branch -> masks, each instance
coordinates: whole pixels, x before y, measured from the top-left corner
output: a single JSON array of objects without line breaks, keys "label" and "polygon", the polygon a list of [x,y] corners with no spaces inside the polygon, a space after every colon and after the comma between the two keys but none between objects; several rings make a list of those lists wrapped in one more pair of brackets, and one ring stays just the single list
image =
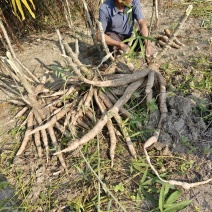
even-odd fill
[{"label": "branch", "polygon": [[[106,55],[109,55],[110,53],[109,49],[106,43],[104,34],[101,22],[99,21],[97,21],[98,26],[101,37],[101,41],[103,46],[104,52],[105,50]],[[110,57],[113,62],[115,60],[113,56],[111,55]]]},{"label": "branch", "polygon": [[65,50],[66,50],[68,55],[70,56],[73,61],[72,63],[72,61],[67,57],[66,56],[67,62],[70,64],[68,65],[73,64],[74,66],[73,62],[76,64],[89,79],[93,78],[93,73],[84,66],[79,60],[77,56],[72,50],[70,46],[69,47],[68,43],[64,43]]},{"label": "branch", "polygon": [[97,46],[98,43],[94,27],[93,26],[90,16],[87,6],[85,0],[82,0],[84,7],[84,8],[86,12],[87,19],[90,26],[91,31],[93,39],[95,45]]},{"label": "branch", "polygon": [[2,31],[7,42],[7,44],[11,53],[14,59],[15,57],[16,59],[16,55],[12,47],[9,37],[5,28],[2,22],[1,17],[0,20],[0,27]]},{"label": "branch", "polygon": [[66,55],[65,50],[65,49],[62,43],[62,39],[59,29],[56,29],[56,31],[58,38],[61,49],[62,54],[65,55]]}]

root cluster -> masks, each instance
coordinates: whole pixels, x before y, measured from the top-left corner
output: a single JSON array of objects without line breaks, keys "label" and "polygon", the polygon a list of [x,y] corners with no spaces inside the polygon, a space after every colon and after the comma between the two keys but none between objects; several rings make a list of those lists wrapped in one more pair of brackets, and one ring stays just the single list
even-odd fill
[{"label": "root cluster", "polygon": [[[158,35],[157,38],[157,45],[161,47],[165,47],[168,42],[170,37],[171,37],[171,33],[169,29],[164,29],[164,34],[162,35]],[[170,45],[170,47],[174,48],[179,49],[183,46],[185,45],[176,37]]]},{"label": "root cluster", "polygon": [[[25,115],[27,128],[22,142],[16,156],[19,156],[23,153],[30,140],[34,137],[34,143],[37,149],[38,156],[42,157],[44,148],[48,161],[50,149],[50,146],[53,146],[52,151],[54,150],[62,166],[66,169],[64,157],[64,153],[72,151],[91,140],[101,132],[104,126],[108,128],[110,140],[110,150],[111,166],[113,166],[117,137],[117,131],[121,131],[132,156],[136,158],[136,151],[133,145],[128,131],[126,127],[122,125],[122,119],[125,118],[133,119],[133,115],[126,110],[124,106],[131,97],[132,94],[141,86],[146,84],[146,93],[148,101],[151,101],[152,92],[152,88],[154,84],[154,78],[156,78],[160,85],[161,93],[166,91],[163,77],[158,71],[156,65],[152,64],[145,69],[132,71],[132,66],[128,67],[122,60],[113,62],[111,66],[102,74],[86,68],[78,59],[76,54],[71,49],[68,44],[64,44],[65,49],[67,54],[66,59],[72,71],[72,77],[68,78],[66,85],[60,90],[54,91],[47,88],[44,77],[40,83],[33,82],[33,84],[29,84],[21,70],[17,65],[17,61],[9,55],[3,60],[12,74],[12,67],[19,71],[15,73],[22,73],[20,84],[26,89],[20,97],[20,99],[25,105],[22,110],[18,112],[14,120],[19,117]],[[58,139],[64,136],[69,137],[68,147],[62,149]],[[161,111],[166,113],[167,109],[163,106],[164,99],[160,98]],[[115,72],[121,68],[125,69],[123,74]],[[87,132],[83,136],[81,132]],[[97,111],[103,114],[100,116]],[[104,87],[108,89],[101,89]]]}]

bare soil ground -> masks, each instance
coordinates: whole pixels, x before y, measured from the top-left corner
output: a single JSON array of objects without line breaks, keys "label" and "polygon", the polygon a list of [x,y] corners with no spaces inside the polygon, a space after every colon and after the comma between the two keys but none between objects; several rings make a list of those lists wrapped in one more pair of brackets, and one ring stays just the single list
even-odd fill
[{"label": "bare soil ground", "polygon": [[[184,76],[192,73],[191,58],[207,57],[209,62],[208,67],[211,68],[212,56],[211,46],[193,51],[192,55],[188,54],[176,56],[185,49],[196,45],[208,39],[211,35],[211,28],[200,27],[201,18],[191,16],[187,21],[180,35],[180,39],[186,46],[179,50],[171,49],[161,61],[161,72],[167,80],[169,95],[168,100],[169,114],[157,146],[151,150],[151,156],[161,156],[162,166],[159,160],[155,159],[155,163],[162,173],[171,171],[168,178],[177,179],[188,182],[199,181],[211,178],[212,156],[211,152],[212,142],[212,128],[211,121],[205,122],[198,109],[205,101],[208,108],[211,109],[211,95],[193,88],[187,94],[177,89],[183,82]],[[6,187],[0,187],[0,207],[11,212],[16,205],[24,211],[24,207],[28,205],[27,211],[78,211],[83,208],[87,211],[95,211],[94,203],[97,199],[98,186],[97,181],[86,165],[78,151],[67,156],[66,160],[69,166],[68,174],[61,173],[57,159],[54,155],[47,165],[45,157],[39,159],[32,141],[22,156],[14,163],[13,159],[21,141],[21,136],[24,129],[17,130],[15,122],[5,125],[15,114],[20,108],[9,105],[6,101],[7,97],[1,92],[0,117],[0,142],[1,164],[0,168],[3,172],[0,180],[5,183]],[[101,135],[101,179],[112,191],[121,181],[124,185],[124,191],[115,193],[119,200],[130,211],[152,211],[152,203],[142,198],[139,203],[134,201],[132,196],[136,194],[142,174],[131,170],[136,161],[131,158],[121,138],[116,151],[115,167],[111,168],[108,153],[108,144]],[[56,32],[33,34],[21,41],[24,51],[16,50],[19,60],[39,78],[49,69],[49,82],[57,80],[54,72],[48,68],[52,66],[66,67],[67,65],[61,54]],[[91,55],[92,44],[89,31],[83,26],[78,26],[75,34],[66,28],[60,29],[64,40],[65,39],[74,47],[75,36],[79,39],[80,47],[79,59],[86,65],[94,65],[101,57],[93,51]],[[178,2],[163,1],[159,14],[159,21],[157,29],[153,25],[152,34],[153,38],[162,33],[165,28],[173,28],[178,24],[178,19],[184,12],[187,6]],[[183,211],[201,211],[207,212],[212,211],[212,187],[210,183],[183,192],[182,200],[193,199],[192,203]],[[96,140],[81,148],[95,171],[97,169],[97,147]],[[143,1],[143,9],[148,24],[150,21],[152,6],[148,1]],[[157,110],[147,124],[146,129],[153,129],[156,123]],[[143,163],[141,142],[134,140],[140,157],[137,162]],[[106,194],[102,195],[102,204],[107,206],[110,199]],[[169,154],[163,155],[163,150],[167,145]],[[110,211],[119,211],[115,203]],[[160,51],[158,47],[154,44],[154,52]],[[170,74],[170,69],[179,71]],[[11,192],[11,187],[14,187],[14,192]],[[182,157],[183,161],[177,159]],[[171,54],[173,58],[169,59]]]}]

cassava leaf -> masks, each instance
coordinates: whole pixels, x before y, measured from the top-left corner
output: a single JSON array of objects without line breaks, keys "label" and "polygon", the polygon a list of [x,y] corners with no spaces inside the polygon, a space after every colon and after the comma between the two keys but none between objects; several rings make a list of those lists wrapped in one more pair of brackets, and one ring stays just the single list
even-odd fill
[{"label": "cassava leaf", "polygon": [[136,37],[131,37],[127,39],[126,39],[123,41],[122,42],[124,43],[132,41],[136,39]]},{"label": "cassava leaf", "polygon": [[136,47],[138,43],[138,39],[136,39],[134,43],[129,52],[129,55],[131,55]]},{"label": "cassava leaf", "polygon": [[140,49],[141,49],[141,53],[143,58],[145,57],[145,50],[143,44],[143,39],[142,41],[140,37],[138,37]]},{"label": "cassava leaf", "polygon": [[155,39],[150,37],[144,36],[139,36],[141,39],[146,40],[155,41]]},{"label": "cassava leaf", "polygon": [[132,8],[131,7],[128,11],[127,9],[127,13],[131,13],[132,12]]}]

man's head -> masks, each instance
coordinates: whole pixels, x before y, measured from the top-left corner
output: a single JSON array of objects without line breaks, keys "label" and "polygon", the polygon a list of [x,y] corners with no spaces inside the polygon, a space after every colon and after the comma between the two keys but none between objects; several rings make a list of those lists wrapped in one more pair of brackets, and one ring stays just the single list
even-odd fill
[{"label": "man's head", "polygon": [[123,3],[128,4],[128,5],[132,3],[133,0],[117,0],[119,4],[120,3]]}]

